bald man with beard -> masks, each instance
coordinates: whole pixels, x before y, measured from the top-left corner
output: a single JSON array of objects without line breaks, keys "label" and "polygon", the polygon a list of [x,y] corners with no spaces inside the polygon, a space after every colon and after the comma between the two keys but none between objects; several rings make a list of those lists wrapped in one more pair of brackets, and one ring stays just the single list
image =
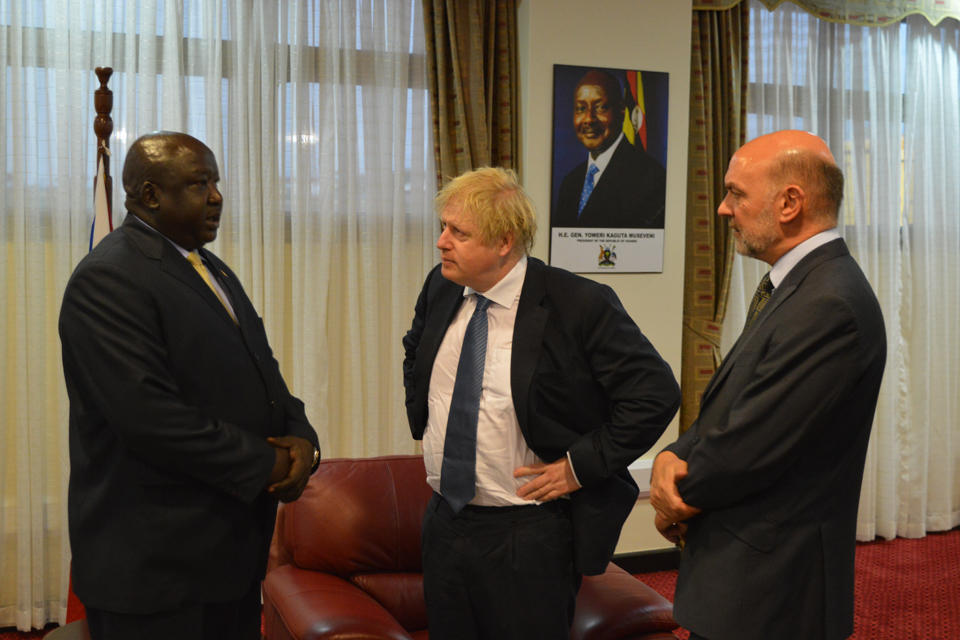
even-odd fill
[{"label": "bald man with beard", "polygon": [[655,458],[650,493],[658,530],[672,542],[684,541],[674,609],[676,620],[691,632],[691,640],[839,640],[853,633],[855,534],[863,468],[886,357],[885,327],[876,295],[836,229],[843,192],[843,176],[826,144],[812,133],[783,130],[751,141],[734,154],[725,177],[726,195],[717,212],[728,221],[739,253],[765,262],[772,267],[758,289],[742,334],[705,389],[696,423]]},{"label": "bald man with beard", "polygon": [[65,290],[59,323],[64,372],[70,404],[69,435],[71,469],[68,506],[74,590],[85,607],[93,640],[260,640],[260,586],[265,570],[278,502],[298,499],[319,459],[318,437],[307,419],[302,402],[290,394],[273,357],[262,322],[233,271],[204,246],[217,238],[224,200],[218,188],[219,172],[213,152],[198,140],[182,133],[159,132],[140,137],[129,149],[122,174],[128,214],[122,226],[103,239],[77,266]]},{"label": "bald man with beard", "polygon": [[[617,78],[605,71],[591,70],[579,82],[574,93],[573,127],[578,139],[588,153],[587,159],[566,175],[562,182],[552,220],[552,227],[662,229],[664,225],[666,170],[638,145],[631,144],[623,134],[624,112],[623,91]],[[593,183],[591,188],[587,188],[588,181]]]}]

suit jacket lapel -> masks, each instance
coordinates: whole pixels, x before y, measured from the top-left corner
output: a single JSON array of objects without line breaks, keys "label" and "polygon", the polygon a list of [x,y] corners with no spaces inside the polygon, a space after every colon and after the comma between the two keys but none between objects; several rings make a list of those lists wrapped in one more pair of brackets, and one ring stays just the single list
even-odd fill
[{"label": "suit jacket lapel", "polygon": [[528,404],[529,392],[540,355],[544,332],[549,313],[541,304],[546,294],[543,277],[544,263],[534,258],[528,258],[527,270],[520,296],[514,330],[511,363],[511,387],[513,402],[519,425],[524,435],[529,441],[528,424]]},{"label": "suit jacket lapel", "polygon": [[701,399],[701,407],[715,388],[719,387],[722,381],[727,375],[738,356],[771,315],[775,312],[776,308],[792,294],[797,288],[796,284],[788,285],[784,282],[774,292],[760,316],[756,320],[738,339],[728,355],[724,359],[705,389]]},{"label": "suit jacket lapel", "polygon": [[[611,157],[602,175],[602,179],[598,180],[588,200],[578,218],[582,220],[598,215],[602,216],[606,212],[602,203],[606,202],[610,197],[607,192],[614,193],[618,184],[624,179],[622,175],[626,161],[625,154],[629,151],[623,147],[628,141],[624,138]],[[580,182],[581,186],[585,183],[586,176],[586,169]],[[586,166],[589,167],[589,160]]]},{"label": "suit jacket lapel", "polygon": [[161,269],[172,276],[176,278],[195,291],[221,316],[223,320],[236,329],[237,325],[214,291],[210,288],[193,266],[173,246],[167,245],[161,258]]},{"label": "suit jacket lapel", "polygon": [[701,398],[701,407],[727,376],[734,362],[753,336],[757,334],[770,317],[776,312],[777,308],[795,292],[807,274],[824,261],[850,253],[842,238],[827,243],[816,249],[802,259],[788,274],[777,288],[761,314],[745,333],[741,335],[708,384]]},{"label": "suit jacket lapel", "polygon": [[[418,390],[418,407],[422,399],[422,406],[426,408],[426,397],[429,390],[430,378],[437,353],[449,326],[462,303],[464,287],[448,281],[442,283],[436,299],[431,306],[421,338],[421,342],[418,347],[414,373],[416,390]],[[438,270],[434,277],[443,278]]]},{"label": "suit jacket lapel", "polygon": [[159,261],[161,270],[178,280],[195,291],[222,316],[224,320],[233,326],[237,326],[219,299],[193,267],[167,239],[159,233],[138,220],[133,220],[134,214],[128,214],[123,225],[124,230],[137,244],[147,257]]},{"label": "suit jacket lapel", "polygon": [[242,305],[238,303],[240,295],[235,288],[237,285],[220,266],[219,260],[211,253],[201,248],[199,252],[212,268],[219,284],[229,299],[230,304],[236,317],[236,324],[224,305],[206,283],[202,282],[206,290],[204,293],[210,293],[206,300],[215,306],[218,311],[222,311],[222,316],[233,325],[239,328],[242,333],[247,321]]}]

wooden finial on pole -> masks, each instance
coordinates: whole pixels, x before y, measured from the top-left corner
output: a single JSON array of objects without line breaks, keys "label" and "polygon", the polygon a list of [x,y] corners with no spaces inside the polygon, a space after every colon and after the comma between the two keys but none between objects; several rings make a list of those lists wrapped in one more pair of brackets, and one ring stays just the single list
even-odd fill
[{"label": "wooden finial on pole", "polygon": [[93,126],[97,139],[97,148],[98,160],[102,157],[104,166],[105,186],[107,197],[107,201],[112,213],[112,178],[110,174],[110,162],[109,143],[113,128],[113,121],[111,115],[113,104],[113,93],[107,85],[113,72],[112,67],[96,67],[95,72],[100,82],[100,87],[95,91],[94,100],[96,115]]}]

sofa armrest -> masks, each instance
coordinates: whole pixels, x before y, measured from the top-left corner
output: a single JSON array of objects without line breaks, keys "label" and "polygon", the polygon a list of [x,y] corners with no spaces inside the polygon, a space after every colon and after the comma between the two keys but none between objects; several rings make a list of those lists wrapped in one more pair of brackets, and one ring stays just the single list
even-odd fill
[{"label": "sofa armrest", "polygon": [[596,576],[585,576],[577,600],[577,606],[571,636],[580,640],[612,640],[671,637],[668,632],[679,627],[672,616],[672,605],[668,600],[628,573],[611,563],[604,574]]},{"label": "sofa armrest", "polygon": [[293,563],[292,555],[284,544],[285,540],[285,523],[284,512],[286,505],[281,502],[278,507],[275,526],[268,557],[268,562],[266,571],[268,574],[280,566]]},{"label": "sofa armrest", "polygon": [[384,608],[362,590],[336,576],[300,569],[294,565],[287,564],[269,572],[263,584],[265,630],[267,640],[312,640],[361,637],[388,640],[412,640],[410,636]]}]

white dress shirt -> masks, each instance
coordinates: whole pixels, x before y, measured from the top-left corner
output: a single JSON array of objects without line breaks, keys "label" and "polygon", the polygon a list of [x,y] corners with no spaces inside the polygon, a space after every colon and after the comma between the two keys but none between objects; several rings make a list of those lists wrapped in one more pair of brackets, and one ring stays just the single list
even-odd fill
[{"label": "white dress shirt", "polygon": [[786,253],[775,263],[770,272],[770,279],[774,288],[778,287],[783,280],[794,267],[805,257],[814,250],[827,243],[840,238],[839,232],[834,228],[819,233],[801,243]]},{"label": "white dress shirt", "polygon": [[[484,506],[501,506],[538,504],[516,496],[516,491],[533,477],[513,478],[515,469],[541,461],[528,447],[520,431],[512,398],[510,369],[513,337],[519,299],[526,272],[527,260],[524,256],[517,265],[498,283],[482,295],[489,300],[487,346],[477,428],[476,493],[470,504]],[[434,361],[428,395],[428,418],[423,440],[424,457],[428,484],[439,494],[446,428],[462,344],[467,327],[476,307],[476,291],[466,286],[462,305],[448,328]]]},{"label": "white dress shirt", "polygon": [[594,187],[595,187],[609,164],[615,151],[624,138],[622,131],[615,142],[607,149],[603,152],[594,160],[591,154],[588,152],[588,165],[587,170],[588,174],[591,166],[596,165],[598,170],[594,177]]}]

